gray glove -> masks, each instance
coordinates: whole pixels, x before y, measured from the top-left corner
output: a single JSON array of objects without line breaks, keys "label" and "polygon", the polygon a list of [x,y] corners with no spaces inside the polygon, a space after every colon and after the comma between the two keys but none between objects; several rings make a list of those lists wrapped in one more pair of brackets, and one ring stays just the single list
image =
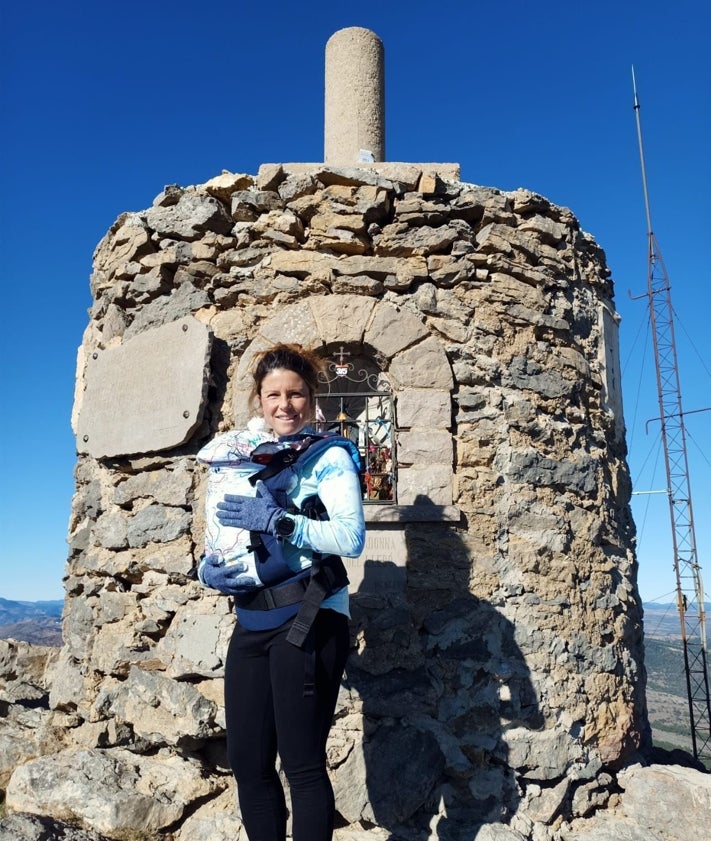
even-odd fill
[{"label": "gray glove", "polygon": [[200,561],[197,570],[199,581],[205,586],[229,595],[242,593],[262,584],[249,570],[248,564],[238,561],[227,566],[218,554],[204,556]]},{"label": "gray glove", "polygon": [[256,484],[257,497],[250,497],[238,495],[225,495],[224,499],[217,505],[217,518],[222,525],[275,535],[274,527],[276,522],[285,512],[278,504],[264,483],[260,479]]}]

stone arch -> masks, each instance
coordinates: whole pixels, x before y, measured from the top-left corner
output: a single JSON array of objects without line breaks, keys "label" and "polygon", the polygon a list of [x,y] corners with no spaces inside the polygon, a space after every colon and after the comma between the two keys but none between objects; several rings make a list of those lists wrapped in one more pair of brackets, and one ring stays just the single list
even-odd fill
[{"label": "stone arch", "polygon": [[[452,506],[453,446],[451,431],[453,376],[449,361],[440,343],[416,314],[391,303],[357,295],[331,295],[314,297],[285,306],[261,324],[257,335],[243,353],[235,373],[236,383],[248,382],[251,365],[255,355],[277,342],[295,342],[314,348],[340,343],[358,347],[372,353],[390,381],[396,401],[398,416],[399,501],[402,506],[411,506],[416,499],[425,496],[438,508]],[[233,412],[237,427],[249,420],[248,389],[234,389]]]}]

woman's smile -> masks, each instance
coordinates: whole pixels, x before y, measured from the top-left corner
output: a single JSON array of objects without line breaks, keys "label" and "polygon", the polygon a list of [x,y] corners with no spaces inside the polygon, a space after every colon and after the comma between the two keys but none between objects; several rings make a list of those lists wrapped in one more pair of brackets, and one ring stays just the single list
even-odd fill
[{"label": "woman's smile", "polygon": [[300,375],[293,371],[285,369],[274,369],[263,378],[259,397],[259,401],[265,422],[279,437],[298,433],[310,422],[313,412],[313,405],[307,385]]}]

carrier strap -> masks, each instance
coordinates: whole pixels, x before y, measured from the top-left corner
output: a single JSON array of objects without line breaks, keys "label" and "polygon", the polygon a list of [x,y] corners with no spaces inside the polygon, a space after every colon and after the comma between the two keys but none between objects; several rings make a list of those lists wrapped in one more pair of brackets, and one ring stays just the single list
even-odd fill
[{"label": "carrier strap", "polygon": [[265,481],[274,476],[294,463],[302,453],[315,439],[305,439],[308,443],[298,449],[289,447],[279,451],[273,455],[269,463],[256,473],[249,477],[249,482],[254,486],[258,480]]},{"label": "carrier strap", "polygon": [[313,570],[310,577],[299,578],[270,587],[263,587],[250,592],[235,594],[233,598],[237,607],[252,610],[271,610],[302,602],[289,634],[288,640],[298,646],[302,646],[322,601],[334,591],[348,584],[347,572],[341,558],[335,555],[331,555],[316,561],[319,569]]},{"label": "carrier strap", "polygon": [[310,450],[309,458],[329,447],[335,445],[346,448],[350,453],[360,473],[362,467],[357,449],[350,440],[339,434],[329,433],[315,434],[305,434],[287,447],[272,454],[268,463],[257,472],[251,475],[248,480],[254,487],[259,480],[265,482],[293,464],[302,457]]},{"label": "carrier strap", "polygon": [[321,604],[328,595],[348,583],[347,573],[340,557],[336,556],[330,556],[326,558],[314,559],[314,564],[318,564],[318,568],[313,572],[304,594],[301,606],[293,621],[287,637],[287,641],[299,647],[303,646],[312,627]]},{"label": "carrier strap", "polygon": [[320,564],[309,581],[301,606],[291,625],[285,641],[305,650],[303,696],[309,697],[314,695],[316,680],[316,652],[313,626],[323,600],[331,593],[348,583],[348,577],[341,558],[337,556],[328,556],[324,558],[314,558],[314,564]]},{"label": "carrier strap", "polygon": [[237,607],[252,610],[269,610],[294,604],[302,600],[309,587],[310,579],[306,577],[293,581],[288,581],[277,586],[260,588],[252,592],[236,594],[234,600]]}]

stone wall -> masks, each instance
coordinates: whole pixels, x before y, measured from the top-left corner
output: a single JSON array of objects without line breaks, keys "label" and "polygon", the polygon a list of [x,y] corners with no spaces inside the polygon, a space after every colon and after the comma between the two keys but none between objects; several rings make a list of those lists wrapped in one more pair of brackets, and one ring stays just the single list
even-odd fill
[{"label": "stone wall", "polygon": [[[403,550],[397,559],[364,554],[353,595],[353,648],[328,749],[342,838],[470,838],[480,824],[507,824],[511,838],[559,839],[567,826],[608,803],[617,772],[647,743],[642,637],[621,405],[613,289],[603,253],[571,213],[524,189],[508,193],[456,181],[412,165],[383,164],[355,169],[264,165],[256,177],[226,173],[194,188],[167,187],[147,211],[122,214],[96,249],[91,284],[94,302],[79,355],[75,417],[79,454],[65,585],[64,646],[44,677],[49,700],[41,726],[7,785],[8,808],[75,821],[105,835],[174,833],[176,839],[241,839],[233,783],[224,760],[223,660],[233,621],[229,599],[203,590],[190,575],[202,548],[205,477],[194,456],[207,439],[245,421],[245,372],[254,353],[275,340],[300,341],[331,353],[338,347],[373,358],[393,387],[398,410],[399,505],[368,506],[369,531],[397,537]],[[387,574],[398,562],[406,568],[406,579]]]}]

